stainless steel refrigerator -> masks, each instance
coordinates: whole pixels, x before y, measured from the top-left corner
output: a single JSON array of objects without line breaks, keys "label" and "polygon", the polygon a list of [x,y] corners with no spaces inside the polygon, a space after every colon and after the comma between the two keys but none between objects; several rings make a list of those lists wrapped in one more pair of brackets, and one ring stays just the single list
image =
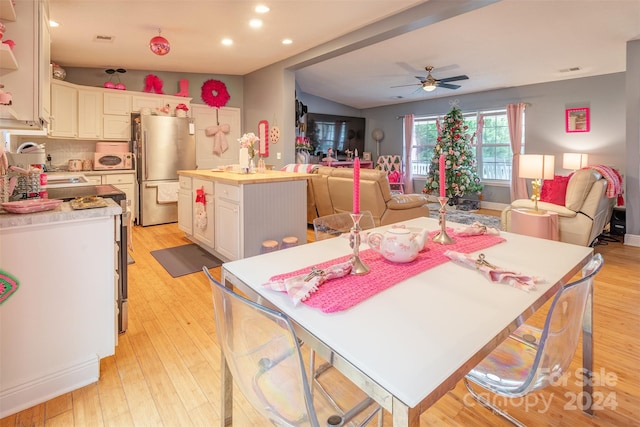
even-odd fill
[{"label": "stainless steel refrigerator", "polygon": [[139,204],[138,223],[144,226],[167,223],[176,222],[178,218],[177,199],[179,186],[177,170],[196,169],[196,159],[195,136],[190,132],[189,119],[175,117],[132,114],[132,132],[133,148],[136,154],[139,189]]}]

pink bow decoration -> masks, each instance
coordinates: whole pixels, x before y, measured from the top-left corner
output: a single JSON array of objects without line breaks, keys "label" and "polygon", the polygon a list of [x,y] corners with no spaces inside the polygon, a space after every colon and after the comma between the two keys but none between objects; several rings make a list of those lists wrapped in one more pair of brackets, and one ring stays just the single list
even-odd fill
[{"label": "pink bow decoration", "polygon": [[467,266],[476,268],[478,270],[493,283],[504,283],[522,290],[528,292],[536,289],[535,284],[544,281],[540,278],[506,270],[500,267],[488,263],[484,258],[484,254],[480,254],[477,259],[470,255],[454,251],[447,251],[443,254],[453,261]]},{"label": "pink bow decoration", "polygon": [[388,174],[388,181],[391,183],[399,183],[400,181],[400,175],[398,171],[393,171]]},{"label": "pink bow decoration", "polygon": [[500,231],[496,228],[488,227],[478,222],[474,222],[472,225],[456,230],[455,232],[457,236],[475,236],[487,234],[496,236],[500,235]]},{"label": "pink bow decoration", "polygon": [[224,124],[205,128],[205,136],[212,136],[214,139],[213,149],[213,153],[219,156],[226,151],[229,147],[226,138],[225,134],[228,134],[230,131],[230,124]]},{"label": "pink bow decoration", "polygon": [[291,277],[290,278],[271,281],[261,285],[269,289],[287,293],[296,306],[302,301],[306,300],[312,293],[317,291],[320,286],[327,281],[347,275],[352,271],[352,263],[350,260],[343,263],[337,264],[323,270],[313,267],[310,273]]}]

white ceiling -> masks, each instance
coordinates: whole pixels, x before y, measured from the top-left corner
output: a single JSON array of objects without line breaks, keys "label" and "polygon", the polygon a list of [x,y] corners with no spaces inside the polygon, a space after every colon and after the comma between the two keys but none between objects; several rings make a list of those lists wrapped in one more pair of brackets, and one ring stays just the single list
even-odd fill
[{"label": "white ceiling", "polygon": [[[626,68],[626,42],[640,37],[640,0],[501,0],[429,0],[263,0],[271,11],[261,16],[252,11],[257,2],[238,0],[50,0],[50,17],[62,25],[52,29],[51,60],[63,66],[243,75],[283,60],[296,71],[296,81],[304,92],[360,109],[403,102],[574,78],[621,72]],[[463,86],[455,91],[439,88],[429,93],[422,91],[415,76],[426,76],[426,65],[433,65],[436,79],[465,74],[470,79],[455,83]],[[171,52],[165,56],[156,56],[148,48],[149,39],[159,32],[171,42]],[[258,31],[248,27],[249,18],[261,17],[265,24]],[[95,42],[96,35],[114,36],[113,42]],[[227,47],[220,44],[222,37],[233,37],[234,45]],[[292,38],[293,45],[281,45],[282,38]],[[396,89],[390,86],[417,84]],[[577,66],[579,71],[561,72]]]}]

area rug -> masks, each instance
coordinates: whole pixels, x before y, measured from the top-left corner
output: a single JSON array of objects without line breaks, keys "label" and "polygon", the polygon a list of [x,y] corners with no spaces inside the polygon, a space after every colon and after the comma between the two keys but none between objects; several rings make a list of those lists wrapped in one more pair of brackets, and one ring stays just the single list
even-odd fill
[{"label": "area rug", "polygon": [[195,244],[184,245],[160,250],[151,251],[151,254],[173,278],[201,271],[203,266],[210,268],[219,267],[223,262]]},{"label": "area rug", "polygon": [[[447,210],[446,223],[453,222],[464,224],[471,224],[475,222],[478,222],[488,227],[500,229],[500,217],[477,214],[463,211],[451,210]],[[429,215],[431,218],[438,219],[439,213],[439,205],[434,205],[433,208],[430,204],[430,210]]]}]

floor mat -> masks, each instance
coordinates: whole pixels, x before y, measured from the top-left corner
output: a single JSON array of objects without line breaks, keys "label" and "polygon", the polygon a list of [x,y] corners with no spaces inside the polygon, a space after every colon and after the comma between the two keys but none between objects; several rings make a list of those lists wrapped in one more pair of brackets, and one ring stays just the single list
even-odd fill
[{"label": "floor mat", "polygon": [[172,277],[177,277],[201,271],[203,266],[210,268],[219,267],[223,262],[194,243],[180,246],[159,250],[151,251],[151,255],[159,262]]}]

